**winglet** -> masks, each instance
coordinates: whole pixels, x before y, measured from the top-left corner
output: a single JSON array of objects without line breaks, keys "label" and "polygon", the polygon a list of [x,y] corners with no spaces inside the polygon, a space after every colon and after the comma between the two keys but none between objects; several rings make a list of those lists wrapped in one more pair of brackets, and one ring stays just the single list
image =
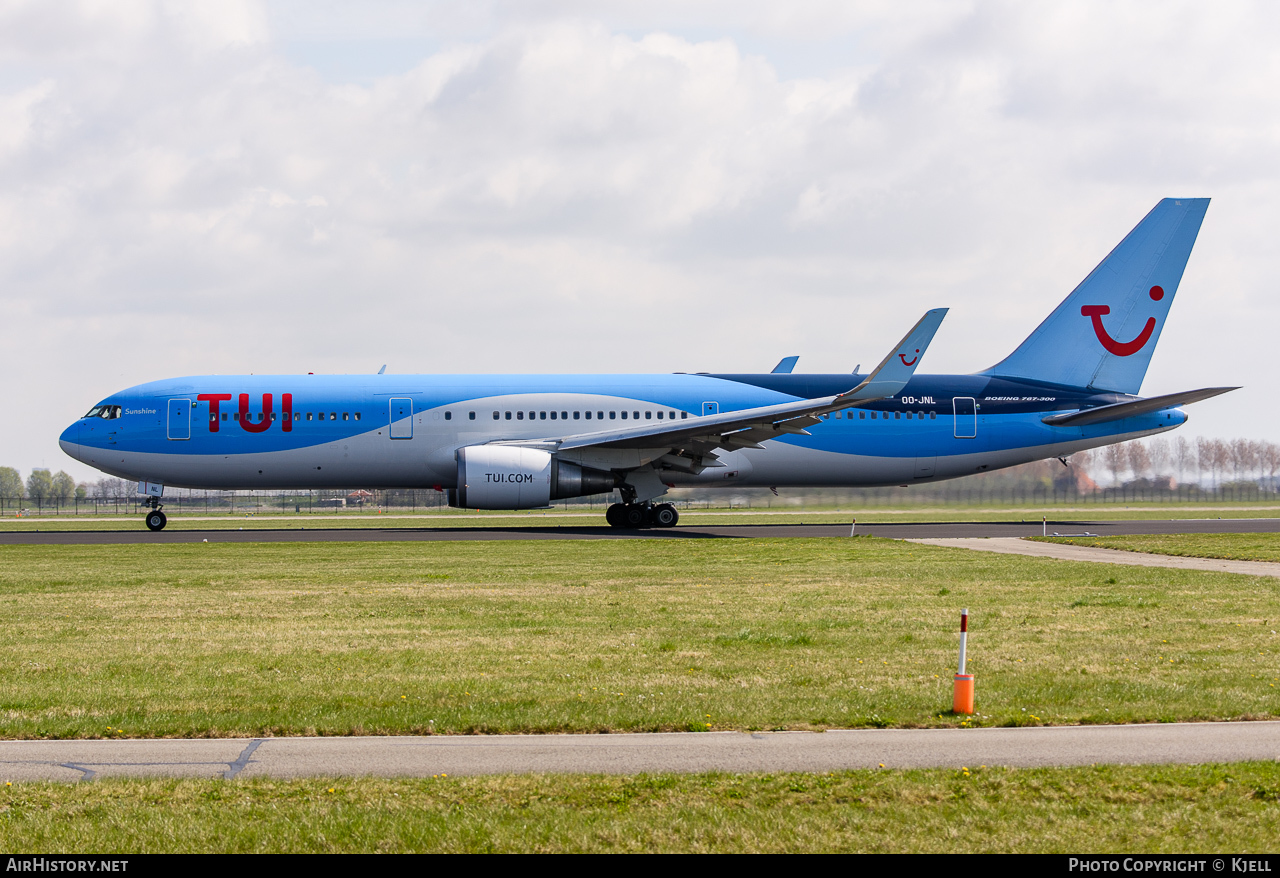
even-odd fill
[{"label": "winglet", "polygon": [[791,374],[799,358],[798,354],[797,356],[784,357],[775,367],[770,374]]},{"label": "winglet", "polygon": [[913,375],[948,310],[943,308],[929,310],[884,359],[858,386],[837,398],[841,402],[876,400],[893,396],[903,388]]}]

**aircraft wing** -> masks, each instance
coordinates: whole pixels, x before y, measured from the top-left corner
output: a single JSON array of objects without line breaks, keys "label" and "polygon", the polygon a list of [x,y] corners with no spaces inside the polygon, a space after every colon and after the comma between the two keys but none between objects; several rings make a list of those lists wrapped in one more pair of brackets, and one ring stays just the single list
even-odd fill
[{"label": "aircraft wing", "polygon": [[1117,403],[1085,409],[1075,412],[1052,415],[1042,419],[1043,423],[1055,426],[1081,426],[1090,424],[1108,422],[1150,413],[1207,399],[1240,388],[1235,386],[1203,389]]},{"label": "aircraft wing", "polygon": [[[536,447],[555,452],[579,450],[645,450],[647,454],[618,456],[618,469],[639,466],[661,457],[666,464],[696,472],[717,464],[714,451],[718,449],[760,448],[763,441],[789,434],[808,435],[805,428],[819,422],[821,415],[894,396],[908,383],[948,309],[935,309],[927,312],[869,375],[861,383],[842,394],[672,421],[661,421],[628,428],[531,440],[506,440],[494,444]],[[609,456],[593,455],[598,460]]]}]

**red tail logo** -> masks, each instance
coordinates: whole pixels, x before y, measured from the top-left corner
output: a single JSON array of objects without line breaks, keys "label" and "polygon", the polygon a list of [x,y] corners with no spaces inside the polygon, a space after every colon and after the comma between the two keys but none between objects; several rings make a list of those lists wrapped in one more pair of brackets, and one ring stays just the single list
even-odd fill
[{"label": "red tail logo", "polygon": [[[1155,317],[1149,317],[1141,332],[1132,341],[1122,342],[1110,336],[1103,323],[1101,318],[1111,312],[1108,305],[1087,305],[1081,307],[1081,314],[1091,318],[1094,331],[1099,341],[1107,351],[1117,356],[1126,357],[1140,351],[1151,337],[1157,324]],[[1161,286],[1152,286],[1148,294],[1153,301],[1158,301],[1163,298],[1164,292]]]},{"label": "red tail logo", "polygon": [[916,355],[909,361],[905,358],[905,354],[901,353],[898,355],[904,366],[912,366],[917,362],[920,351],[916,348],[915,353]]}]

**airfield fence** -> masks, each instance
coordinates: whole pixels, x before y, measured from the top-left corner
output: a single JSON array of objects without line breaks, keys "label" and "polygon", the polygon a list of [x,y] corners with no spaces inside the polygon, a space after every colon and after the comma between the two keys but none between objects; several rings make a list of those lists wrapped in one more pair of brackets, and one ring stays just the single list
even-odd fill
[{"label": "airfield fence", "polygon": [[[929,486],[783,492],[775,497],[768,489],[720,490],[675,489],[663,499],[682,509],[717,508],[770,509],[937,506],[1035,506],[1152,503],[1258,503],[1280,500],[1280,494],[1270,487],[1249,483],[1232,483],[1208,490],[1193,484],[1172,488],[1132,485],[1081,491],[1040,485],[1014,485],[992,486],[943,483]],[[366,515],[393,512],[442,512],[448,510],[444,493],[433,489],[369,491],[359,500],[349,501],[347,491],[210,492],[183,491],[165,495],[162,502],[168,513],[195,515],[280,514]],[[55,499],[0,497],[0,517],[130,515],[141,514],[147,503],[142,498],[118,497]],[[600,511],[620,498],[615,494],[556,501],[555,508]]]}]

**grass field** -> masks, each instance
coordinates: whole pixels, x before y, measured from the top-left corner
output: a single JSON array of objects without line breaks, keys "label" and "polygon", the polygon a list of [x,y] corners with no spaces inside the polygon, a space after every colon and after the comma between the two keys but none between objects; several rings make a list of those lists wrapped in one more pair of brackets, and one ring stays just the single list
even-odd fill
[{"label": "grass field", "polygon": [[1193,557],[1239,560],[1280,561],[1280,534],[1182,534],[1178,535],[1151,535],[1086,538],[1034,538],[1044,541],[1148,553]]},{"label": "grass field", "polygon": [[1273,762],[1185,767],[1110,767],[1020,770],[968,767],[967,771],[864,771],[827,774],[476,777],[415,780],[349,779],[282,781],[105,780],[81,785],[29,784],[0,787],[0,846],[11,853],[62,851],[170,852],[590,852],[967,852],[1157,852],[1240,853],[1273,851],[1280,827],[1280,765]]},{"label": "grass field", "polygon": [[1280,628],[1280,582],[1243,576],[1030,559],[860,537],[822,540],[584,541],[7,547],[0,558],[0,737],[206,736],[747,729],[956,725],[962,721],[948,713],[960,607],[971,608],[970,669],[977,674],[979,725],[1004,725],[1272,717],[1280,713],[1275,629]]},{"label": "grass field", "polygon": [[[1199,519],[1212,518],[1243,519],[1280,517],[1280,505],[1269,503],[1136,503],[1032,506],[967,506],[945,505],[911,507],[815,508],[690,509],[681,511],[681,526],[773,524],[849,524],[853,518],[864,524],[914,522],[987,521],[1039,523],[1045,515],[1051,524],[1075,521]],[[168,508],[168,530],[489,527],[604,526],[604,508],[573,507],[519,512],[488,512],[446,509],[427,512],[351,512],[335,514],[276,512],[225,514],[180,513]],[[0,532],[66,530],[144,530],[142,513],[135,515],[80,515],[12,517],[0,518]]]}]

